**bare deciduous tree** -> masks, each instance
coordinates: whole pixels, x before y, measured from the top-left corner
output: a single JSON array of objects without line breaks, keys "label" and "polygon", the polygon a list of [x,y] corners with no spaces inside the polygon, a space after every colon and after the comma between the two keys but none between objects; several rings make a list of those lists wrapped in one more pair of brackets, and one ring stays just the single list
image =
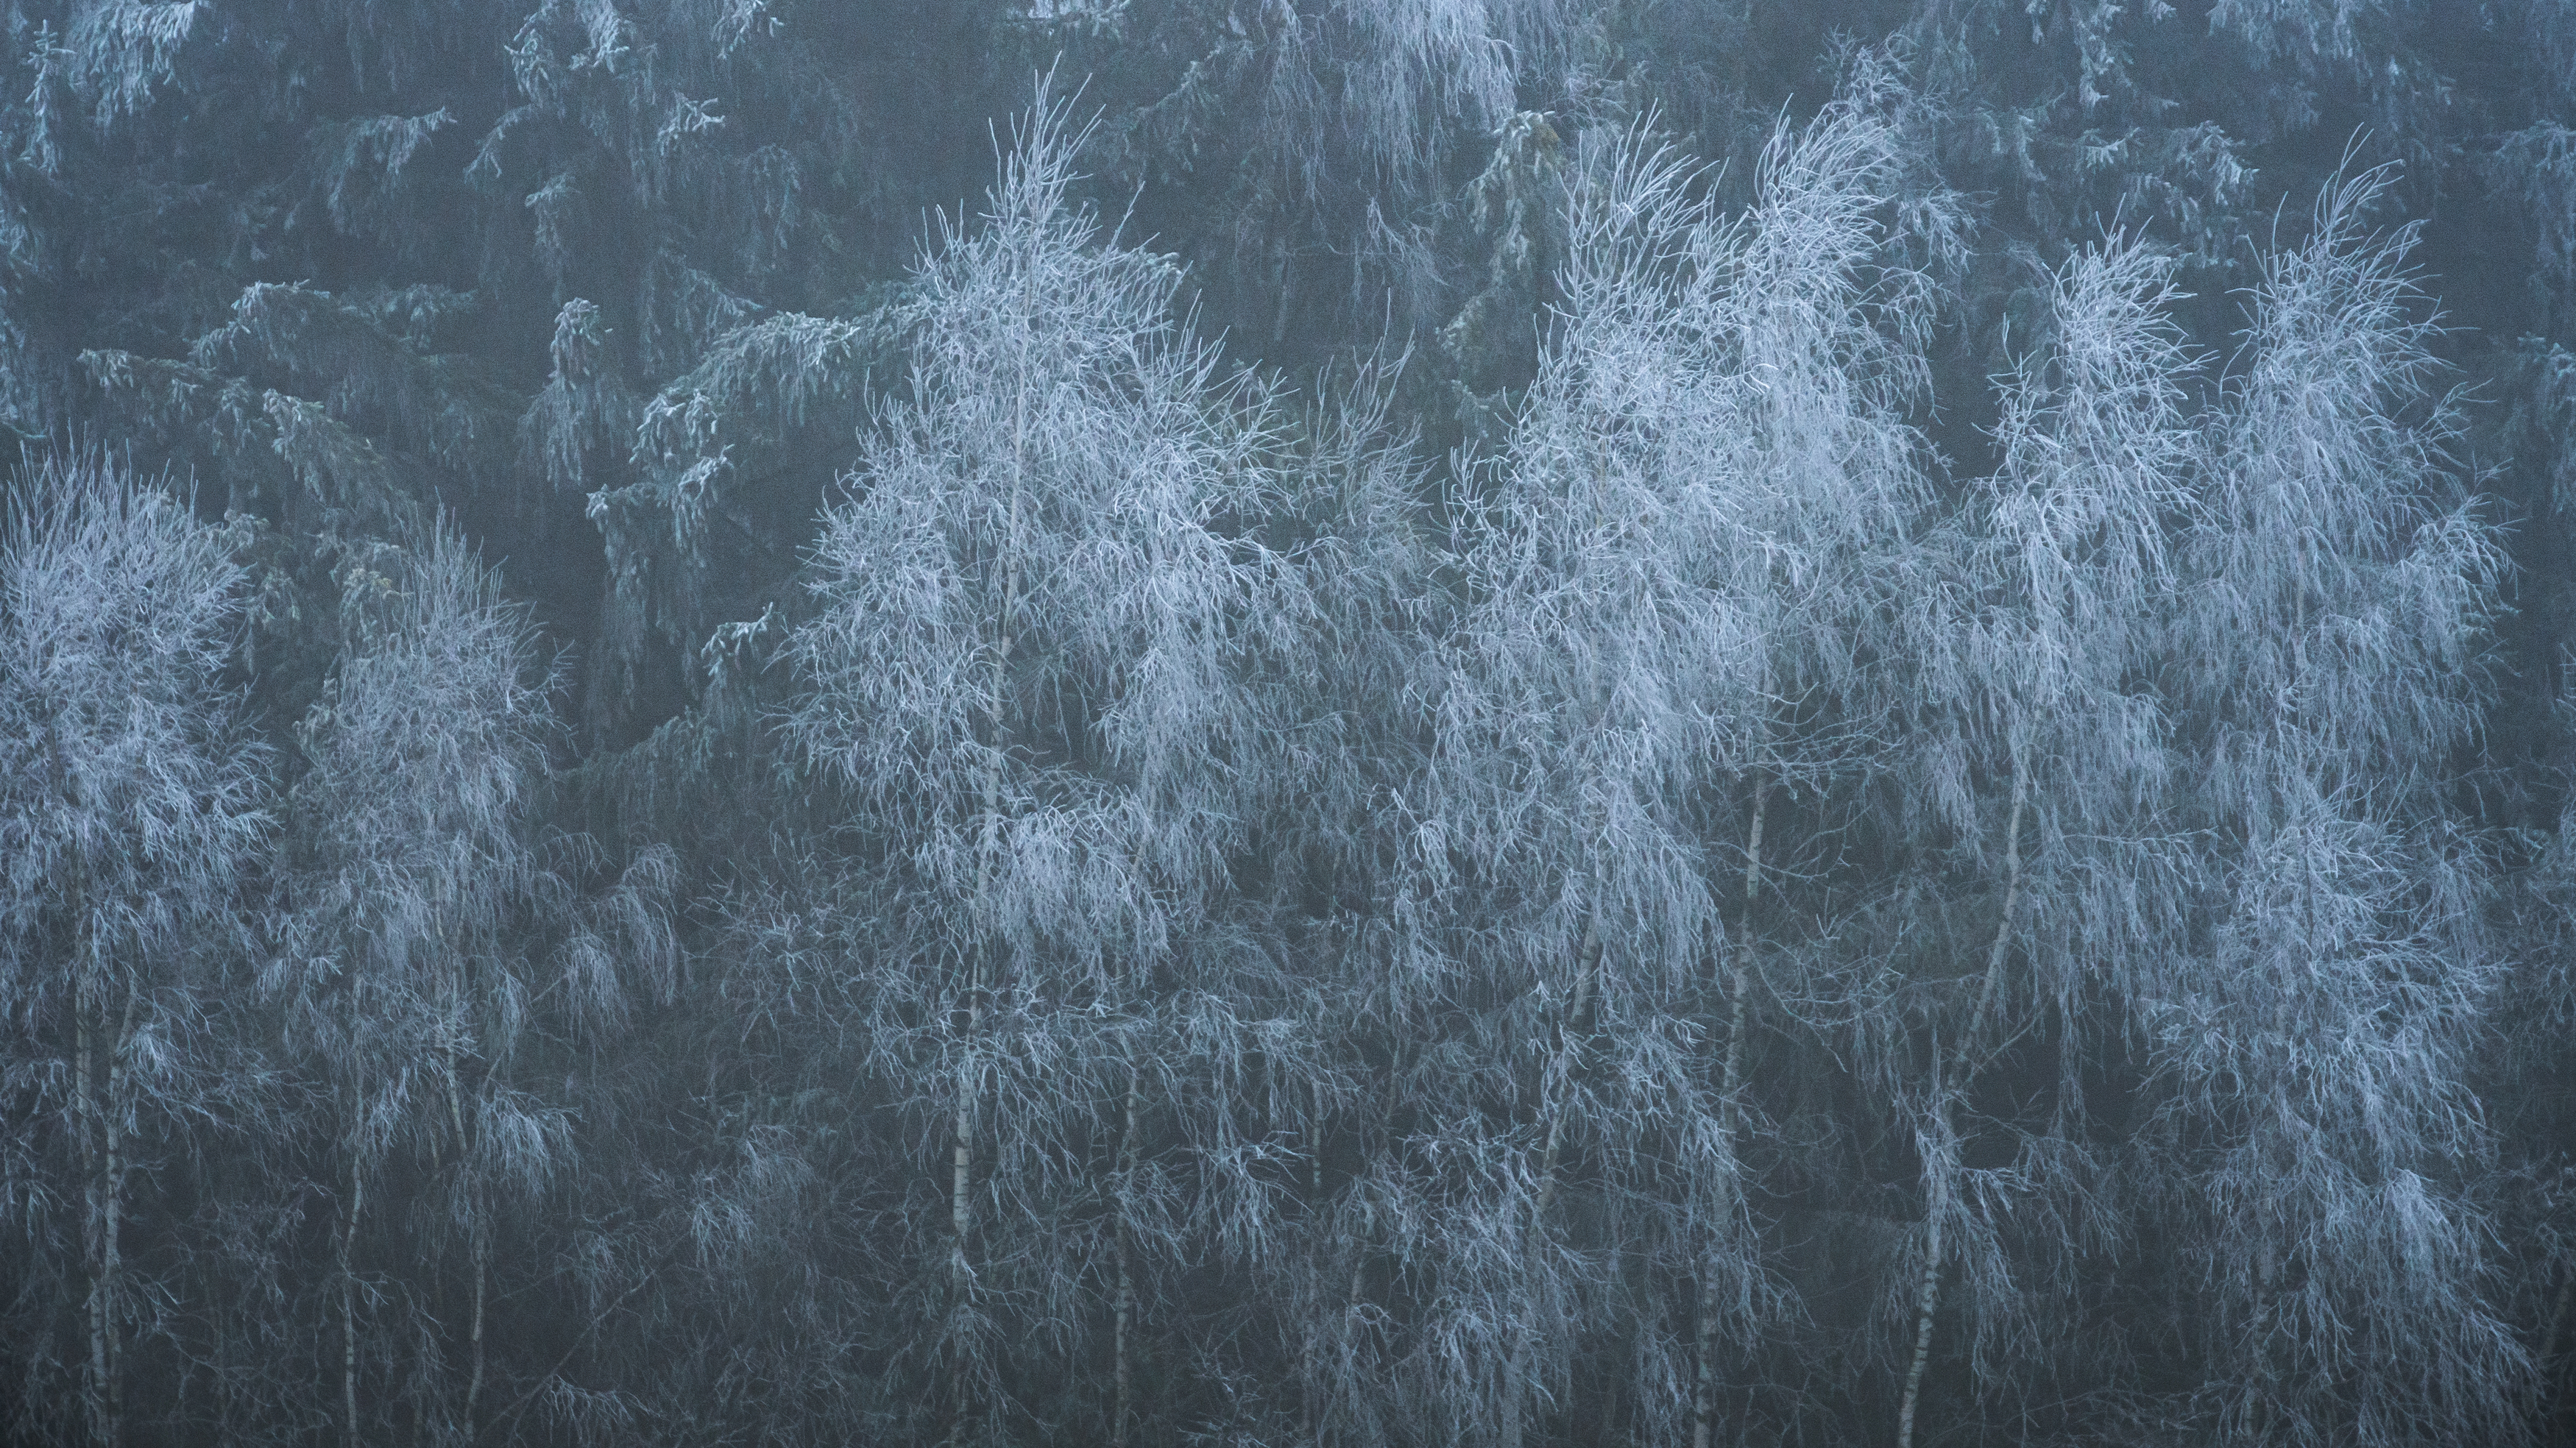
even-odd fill
[{"label": "bare deciduous tree", "polygon": [[[1476,1165],[1423,1247],[1446,1273],[1418,1351],[1450,1378],[1415,1390],[1506,1443],[1567,1389],[1586,1333],[1624,1333],[1636,1433],[1711,1442],[1723,1361],[1793,1313],[1766,1261],[1747,1181],[1746,1039],[1753,1027],[1766,792],[1818,785],[1866,738],[1847,718],[1869,692],[1862,639],[1885,626],[1884,570],[1929,495],[1906,405],[1920,391],[1930,284],[1904,243],[1942,240],[1947,204],[1932,195],[1890,229],[1903,197],[1902,90],[1882,63],[1863,57],[1840,96],[1803,129],[1780,128],[1763,155],[1750,209],[1729,218],[1690,167],[1642,137],[1587,137],[1569,219],[1562,309],[1521,420],[1481,481],[1462,569],[1467,594],[1439,704],[1426,861],[1452,915],[1457,966],[1423,964],[1422,1011],[1473,1012],[1472,1069],[1415,1080],[1426,1112],[1469,1134],[1442,1149]],[[1688,1284],[1680,1333],[1646,1303]],[[1584,1200],[1579,1235],[1551,1215],[1569,1192]],[[1730,932],[1720,903],[1741,889],[1744,907]],[[1620,1257],[1651,1263],[1646,1277],[1619,1271]]]},{"label": "bare deciduous tree", "polygon": [[[2173,888],[2189,878],[2162,818],[2171,781],[2171,723],[2150,684],[2177,601],[2168,533],[2184,516],[2204,448],[2184,390],[2194,366],[2170,320],[2172,262],[2135,237],[2117,237],[2066,262],[2051,280],[2048,311],[2002,383],[1999,471],[1976,485],[1983,504],[1942,551],[1961,569],[1955,606],[1925,611],[1918,635],[1927,676],[1954,680],[1915,756],[1912,789],[1940,801],[1984,896],[1956,912],[1937,949],[1972,967],[1931,999],[1927,1079],[1904,1095],[1923,1175],[1924,1230],[1917,1254],[1896,1439],[1912,1442],[1946,1274],[1956,1269],[1979,1382],[1999,1390],[2021,1369],[2065,1360],[2080,1339],[2079,1268],[2117,1234],[2090,1189],[2100,1170],[2085,1141],[2081,1087],[2061,1078],[2054,1113],[2016,1120],[1975,1112],[1979,1080],[2019,1038],[2085,1030],[2105,979],[2148,971],[2181,917]],[[2041,1223],[2024,1242],[2006,1242],[2018,1216]],[[2019,1138],[2000,1166],[1996,1144]]]},{"label": "bare deciduous tree", "polygon": [[2495,609],[2499,541],[2458,487],[2450,401],[2427,396],[2431,328],[2403,264],[2413,233],[2372,236],[2364,219],[2389,178],[2375,171],[2337,183],[2320,200],[2310,237],[2267,262],[2181,562],[2187,595],[2165,661],[2193,783],[2189,809],[2207,855],[2187,948],[2141,981],[2163,1101],[2142,1170],[2171,1185],[2160,1224],[2208,1316],[2187,1334],[2207,1377],[2199,1407],[2223,1433],[2262,1441],[2394,1443],[2510,1439],[2524,1350],[2487,1305],[2486,1229],[2460,1173],[2487,1148],[2464,1074],[2494,970],[2479,918],[2485,867],[2449,800],[2451,753],[2477,721],[2486,688],[2469,651]]},{"label": "bare deciduous tree", "polygon": [[[890,405],[818,547],[820,612],[789,645],[811,686],[787,722],[795,741],[849,785],[896,888],[915,895],[921,933],[867,964],[879,1061],[904,1063],[907,1110],[939,1102],[948,1235],[935,1341],[950,1378],[951,1431],[961,1440],[995,1430],[1008,1406],[1016,1357],[1079,1354],[1106,1328],[1113,1365],[1112,1434],[1132,1418],[1133,1285],[1147,1257],[1171,1254],[1173,1211],[1131,1130],[1182,1067],[1161,1053],[1180,1006],[1228,957],[1207,922],[1250,823],[1283,787],[1284,738],[1269,717],[1288,680],[1264,677],[1263,658],[1293,647],[1301,577],[1252,530],[1273,510],[1272,405],[1248,379],[1231,379],[1171,308],[1180,277],[1163,259],[1104,238],[1068,193],[1082,133],[1043,85],[978,232],[946,231],[919,278],[912,400]],[[1198,1060],[1239,1064],[1239,1045],[1197,1042]],[[1087,1168],[1084,1141],[1112,1141],[1107,1164]],[[1006,1337],[1011,1322],[1044,1325],[1040,1336]]]},{"label": "bare deciduous tree", "polygon": [[[183,503],[101,458],[48,461],[19,478],[0,537],[0,1010],[6,1010],[0,1057],[7,1146],[0,1148],[0,1202],[24,1238],[24,1266],[10,1271],[11,1318],[30,1346],[19,1393],[21,1425],[36,1428],[47,1404],[76,1401],[89,1439],[113,1445],[123,1437],[125,1345],[157,1294],[126,1273],[123,1229],[137,1170],[151,1174],[189,1117],[202,1117],[215,1090],[189,1051],[192,1029],[223,953],[238,948],[236,881],[265,845],[264,753],[241,729],[223,675],[234,644],[242,577],[220,532],[194,519]],[[64,1362],[63,1316],[80,1347]],[[77,1247],[61,1239],[65,1221],[76,1225]]]},{"label": "bare deciduous tree", "polygon": [[[667,866],[655,855],[588,911],[574,911],[567,882],[530,837],[526,814],[544,776],[556,678],[538,665],[528,623],[462,541],[441,530],[418,554],[386,545],[350,555],[339,572],[347,650],[322,699],[297,729],[308,767],[290,799],[301,848],[289,863],[283,949],[264,974],[267,987],[287,1006],[291,1041],[317,1074],[337,1169],[335,1408],[349,1442],[372,1437],[363,1403],[408,1400],[442,1432],[475,1433],[492,1387],[484,1350],[495,1215],[534,1194],[566,1168],[572,1127],[563,1107],[515,1084],[513,1069],[541,1018],[572,1032],[613,1031],[633,990],[666,984],[672,948],[655,900],[667,890]],[[462,1248],[469,1287],[450,1324],[416,1293],[386,1293],[385,1284],[419,1274],[418,1264],[394,1259],[370,1269],[359,1253],[372,1210],[430,1242]],[[450,1370],[437,1343],[461,1337],[467,1363]],[[371,1305],[395,1315],[370,1346]],[[405,1339],[434,1345],[397,1362],[394,1344]],[[549,932],[564,936],[560,950],[532,959]]]}]

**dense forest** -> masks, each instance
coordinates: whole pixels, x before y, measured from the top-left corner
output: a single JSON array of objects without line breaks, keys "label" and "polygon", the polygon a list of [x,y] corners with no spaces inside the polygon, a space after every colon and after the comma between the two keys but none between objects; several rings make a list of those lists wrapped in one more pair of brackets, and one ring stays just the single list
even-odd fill
[{"label": "dense forest", "polygon": [[2515,1445],[2576,1433],[2576,4],[2514,0],[8,0],[0,114],[0,674],[0,1440],[11,1443],[1193,1445]]}]

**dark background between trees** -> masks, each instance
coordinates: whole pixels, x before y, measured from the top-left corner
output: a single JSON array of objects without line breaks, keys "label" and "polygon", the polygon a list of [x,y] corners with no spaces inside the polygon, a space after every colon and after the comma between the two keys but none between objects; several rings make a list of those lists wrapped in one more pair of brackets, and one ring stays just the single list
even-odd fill
[{"label": "dark background between trees", "polygon": [[11,0],[0,104],[0,419],[15,435],[0,564],[0,1415],[10,1442],[1435,1444],[2498,1443],[2558,1441],[2576,1417],[2576,1202],[2568,497],[2576,451],[2576,9],[2554,1],[1141,0],[1016,4]]}]

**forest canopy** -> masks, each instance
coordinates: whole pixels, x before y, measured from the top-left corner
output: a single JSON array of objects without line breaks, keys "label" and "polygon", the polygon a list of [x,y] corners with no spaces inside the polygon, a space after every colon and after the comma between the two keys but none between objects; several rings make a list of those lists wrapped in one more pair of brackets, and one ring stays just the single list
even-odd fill
[{"label": "forest canopy", "polygon": [[2542,1444],[2576,1431],[2576,529],[2576,11],[2558,0],[952,0],[9,0],[0,108],[0,857],[0,1437],[10,1443],[1256,1445]]}]

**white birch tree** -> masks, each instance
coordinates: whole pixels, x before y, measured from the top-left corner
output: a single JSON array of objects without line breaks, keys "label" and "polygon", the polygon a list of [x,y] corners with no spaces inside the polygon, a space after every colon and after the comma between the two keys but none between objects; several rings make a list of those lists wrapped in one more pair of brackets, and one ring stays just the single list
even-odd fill
[{"label": "white birch tree", "polygon": [[[1747,1173],[1746,1047],[1761,987],[1750,897],[1762,887],[1765,801],[1773,788],[1813,788],[1854,752],[1850,711],[1872,707],[1862,638],[1886,628],[1885,571],[1928,499],[1921,442],[1904,417],[1920,387],[1931,288],[1907,246],[1940,239],[1948,212],[1937,196],[1903,217],[1902,92],[1886,67],[1864,58],[1815,121],[1773,135],[1745,214],[1726,218],[1692,169],[1638,136],[1586,139],[1559,291],[1565,300],[1523,416],[1471,504],[1462,612],[1438,709],[1426,862],[1456,915],[1454,980],[1425,988],[1419,1011],[1472,1011],[1471,1072],[1453,1055],[1416,1083],[1450,1133],[1439,1154],[1471,1164],[1423,1242],[1449,1276],[1424,1309],[1422,1404],[1475,1404],[1480,1432],[1513,1444],[1567,1391],[1584,1335],[1627,1331],[1636,1433],[1711,1443],[1729,1360],[1790,1313],[1765,1257]],[[1612,1265],[1620,1255],[1651,1261],[1660,1291],[1686,1291],[1680,1337]]]},{"label": "white birch tree", "polygon": [[16,479],[0,531],[0,1033],[0,1208],[20,1233],[25,1265],[8,1270],[10,1318],[29,1344],[17,1393],[21,1426],[46,1426],[43,1404],[75,1404],[82,1437],[112,1446],[125,1436],[125,1350],[158,1293],[127,1271],[125,1232],[138,1174],[147,1182],[220,1091],[193,1056],[191,1039],[226,957],[241,948],[236,883],[266,847],[265,753],[241,726],[225,672],[234,648],[242,581],[223,536],[167,493],[97,456],[47,461]]},{"label": "white birch tree", "polygon": [[2001,385],[1998,472],[1975,485],[1976,504],[1941,551],[1956,561],[1956,602],[1916,616],[1925,675],[1949,680],[1911,747],[1910,790],[1974,883],[1948,908],[1915,923],[1948,970],[1923,1002],[1929,1072],[1901,1094],[1922,1173],[1923,1230],[1908,1261],[1896,1442],[1913,1442],[1947,1277],[1954,1276],[1980,1394],[2081,1351],[2081,1269],[2101,1263],[2118,1236],[2113,1210],[2095,1199],[2102,1167],[2090,1147],[2082,1088],[2061,1062],[2048,1109],[2016,1120],[1979,1112],[1979,1080],[2022,1039],[2118,1028],[2129,989],[2174,942],[2189,865],[2164,818],[2172,782],[2171,721],[2152,681],[2178,600],[2169,535],[2184,520],[2205,449],[2187,389],[2196,367],[2171,319],[2173,261],[2136,236],[2117,236],[2066,261],[2048,281],[2048,310]]},{"label": "white birch tree", "polygon": [[2389,178],[2377,171],[2335,183],[2320,200],[2310,237],[2267,262],[2181,563],[2187,593],[2163,676],[2183,718],[2192,823],[2207,852],[2187,950],[2143,981],[2162,1119],[2137,1170],[2174,1188],[2157,1202],[2179,1276],[2207,1316],[2183,1335],[2206,1382],[2196,1407],[2227,1440],[2266,1443],[2510,1441],[2524,1351],[2489,1306],[2486,1226],[2461,1177],[2485,1149],[2481,1112],[2464,1076],[2496,966],[2479,924],[2485,862],[2450,797],[2453,753],[2477,724],[2486,689],[2472,650],[2496,608],[2499,537],[2459,488],[2452,402],[2430,394],[2432,325],[2404,266],[2413,230],[2374,236],[2365,219]]},{"label": "white birch tree", "polygon": [[[1172,310],[1180,275],[1166,261],[1106,236],[1070,195],[1082,132],[1043,84],[976,232],[946,226],[918,278],[911,396],[888,404],[816,549],[818,611],[788,646],[809,687],[786,722],[792,739],[852,792],[858,829],[918,926],[860,969],[876,1060],[917,1122],[915,1168],[938,1175],[946,1233],[913,1246],[942,1268],[923,1349],[939,1361],[953,1441],[1004,1431],[1025,1375],[1086,1357],[1105,1336],[1112,1385],[1104,1436],[1123,1440],[1136,1415],[1137,1281],[1172,1250],[1175,1178],[1136,1134],[1173,1106],[1178,1061],[1161,1044],[1191,1020],[1229,1036],[1241,1023],[1208,999],[1240,965],[1209,926],[1250,823],[1286,788],[1277,698],[1292,682],[1262,667],[1294,642],[1299,577],[1254,530],[1272,509],[1271,406]],[[1241,1060],[1239,1045],[1198,1039],[1196,1062]]]},{"label": "white birch tree", "polygon": [[[282,949],[264,973],[267,989],[286,1006],[289,1038],[328,1105],[337,1330],[324,1397],[348,1442],[369,1441],[387,1428],[371,1419],[407,1402],[418,1429],[474,1436],[500,1389],[484,1353],[498,1219],[567,1169],[572,1125],[563,1108],[512,1079],[541,1021],[568,1035],[613,1031],[631,996],[668,971],[672,946],[657,910],[667,868],[657,855],[589,911],[575,911],[566,882],[533,840],[529,812],[545,777],[557,676],[539,664],[529,624],[466,545],[441,529],[419,553],[384,545],[349,557],[339,572],[347,641],[338,670],[297,732],[308,767],[290,796],[300,847],[288,864]],[[405,1251],[367,1262],[367,1236],[434,1243],[441,1255],[424,1265]],[[444,1308],[445,1252],[462,1255],[463,1300]],[[562,947],[537,957],[549,935]]]}]

